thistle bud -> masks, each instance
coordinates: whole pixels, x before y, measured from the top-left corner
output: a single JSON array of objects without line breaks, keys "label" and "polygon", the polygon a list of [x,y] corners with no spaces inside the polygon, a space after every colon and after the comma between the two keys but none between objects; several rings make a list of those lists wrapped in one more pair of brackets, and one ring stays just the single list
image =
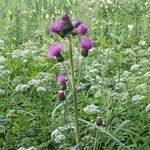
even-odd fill
[{"label": "thistle bud", "polygon": [[102,126],[103,120],[101,117],[97,117],[96,120],[96,125],[98,126]]},{"label": "thistle bud", "polygon": [[64,101],[66,99],[65,94],[66,93],[62,90],[59,90],[58,92],[58,96],[60,101]]}]

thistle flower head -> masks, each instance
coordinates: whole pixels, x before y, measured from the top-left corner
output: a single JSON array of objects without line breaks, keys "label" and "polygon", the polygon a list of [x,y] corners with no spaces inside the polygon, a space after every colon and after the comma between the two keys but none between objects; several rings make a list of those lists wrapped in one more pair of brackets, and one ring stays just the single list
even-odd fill
[{"label": "thistle flower head", "polygon": [[64,85],[66,80],[65,77],[65,75],[64,74],[60,74],[57,78],[58,83],[62,85]]},{"label": "thistle flower head", "polygon": [[58,96],[60,101],[64,101],[66,97],[65,96],[65,92],[63,90],[59,90],[58,92]]},{"label": "thistle flower head", "polygon": [[66,12],[61,18],[62,21],[66,21],[71,19],[70,18]]},{"label": "thistle flower head", "polygon": [[76,29],[79,34],[81,35],[85,35],[88,31],[88,29],[86,25],[82,23],[83,24],[78,25],[77,29]]},{"label": "thistle flower head", "polygon": [[51,45],[48,49],[48,57],[51,58],[57,58],[58,62],[62,62],[63,60],[63,56],[62,58],[61,52],[63,51],[63,47],[62,44],[58,43],[55,43]]},{"label": "thistle flower head", "polygon": [[61,18],[62,32],[65,36],[66,35],[72,31],[73,30],[73,26],[71,21],[70,18],[66,12]]},{"label": "thistle flower head", "polygon": [[88,51],[93,47],[93,43],[90,39],[86,38],[84,40],[83,38],[80,42],[80,46],[82,49],[81,53],[83,57],[86,57],[88,55]]},{"label": "thistle flower head", "polygon": [[80,43],[81,48],[86,51],[90,51],[88,50],[90,49],[93,47],[93,43],[90,39],[86,38],[85,38],[81,40]]},{"label": "thistle flower head", "polygon": [[61,21],[56,21],[53,25],[49,27],[49,31],[55,33],[59,33],[61,30],[62,26]]},{"label": "thistle flower head", "polygon": [[76,28],[83,23],[79,20],[77,20],[75,21],[73,26],[75,27],[73,28]]}]

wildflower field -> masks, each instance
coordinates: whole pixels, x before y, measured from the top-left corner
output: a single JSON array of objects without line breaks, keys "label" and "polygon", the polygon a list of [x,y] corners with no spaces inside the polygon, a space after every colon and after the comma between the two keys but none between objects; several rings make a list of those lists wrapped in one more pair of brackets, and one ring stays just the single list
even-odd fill
[{"label": "wildflower field", "polygon": [[150,150],[150,0],[47,0],[0,0],[0,150]]}]

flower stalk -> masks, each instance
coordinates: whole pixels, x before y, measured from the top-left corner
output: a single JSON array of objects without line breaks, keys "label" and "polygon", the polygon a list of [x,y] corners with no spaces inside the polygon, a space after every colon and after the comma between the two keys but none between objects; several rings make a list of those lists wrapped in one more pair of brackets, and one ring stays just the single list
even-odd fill
[{"label": "flower stalk", "polygon": [[77,102],[77,92],[75,82],[74,68],[73,61],[72,46],[71,38],[72,37],[68,36],[69,44],[69,48],[70,62],[71,75],[72,87],[73,92],[74,104],[74,115],[75,119],[74,117],[75,121],[75,125],[76,135],[76,140],[78,146],[80,142],[80,135],[79,131],[80,133],[79,128],[78,117]]}]

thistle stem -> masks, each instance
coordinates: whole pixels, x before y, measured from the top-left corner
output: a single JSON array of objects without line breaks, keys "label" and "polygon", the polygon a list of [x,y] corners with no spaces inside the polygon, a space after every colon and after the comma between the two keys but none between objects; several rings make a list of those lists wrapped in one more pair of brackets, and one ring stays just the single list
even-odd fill
[{"label": "thistle stem", "polygon": [[99,130],[97,127],[96,135],[95,139],[94,146],[93,150],[97,150],[97,143]]},{"label": "thistle stem", "polygon": [[83,60],[84,58],[82,56],[81,63],[79,66],[79,74],[78,78],[77,85],[79,85],[81,77],[83,64]]},{"label": "thistle stem", "polygon": [[67,79],[71,85],[70,77],[69,79],[69,74],[65,66],[64,62],[62,62],[62,65],[65,73],[67,77]]},{"label": "thistle stem", "polygon": [[80,137],[79,128],[78,117],[77,102],[77,92],[75,82],[74,67],[73,60],[72,47],[72,43],[71,38],[72,37],[68,36],[69,44],[69,48],[70,62],[71,75],[72,87],[73,92],[74,104],[74,115],[75,119],[74,117],[75,121],[75,125],[76,137],[76,141],[79,148]]}]

